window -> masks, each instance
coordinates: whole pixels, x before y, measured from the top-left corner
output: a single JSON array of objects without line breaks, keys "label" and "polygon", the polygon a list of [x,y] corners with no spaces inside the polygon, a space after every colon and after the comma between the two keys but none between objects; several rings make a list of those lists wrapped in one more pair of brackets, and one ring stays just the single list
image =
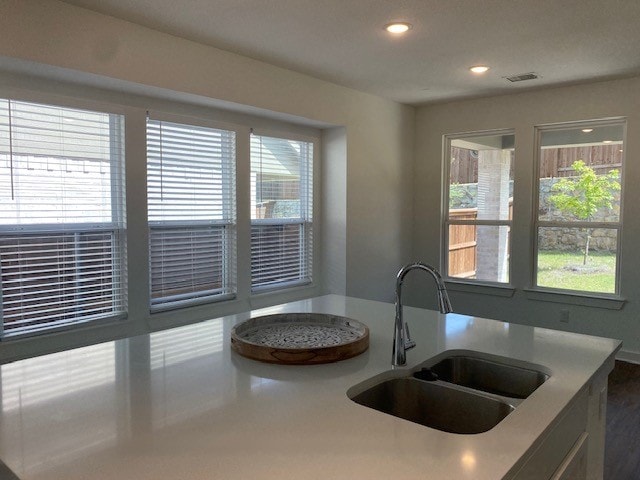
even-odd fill
[{"label": "window", "polygon": [[312,178],[313,143],[257,135],[251,134],[251,141],[251,283],[253,291],[310,283],[312,279]]},{"label": "window", "polygon": [[445,275],[450,278],[488,282],[509,283],[509,237],[512,221],[514,134],[510,131],[497,132],[446,137],[445,171],[449,180],[445,185],[444,247]]},{"label": "window", "polygon": [[535,286],[544,288],[610,294],[619,293],[618,273],[620,229],[622,224],[621,211],[621,192],[624,149],[625,125],[623,121],[595,121],[556,126],[545,126],[537,128],[538,140],[538,174],[536,232],[536,251]]},{"label": "window", "polygon": [[152,310],[226,298],[235,291],[235,132],[204,127],[149,119],[147,125],[147,179],[150,256],[150,294]]},{"label": "window", "polygon": [[102,319],[112,319],[123,316],[126,310],[124,267],[125,246],[124,235],[123,116],[5,99],[0,101],[0,268],[2,287],[2,332],[4,336],[23,334]]}]

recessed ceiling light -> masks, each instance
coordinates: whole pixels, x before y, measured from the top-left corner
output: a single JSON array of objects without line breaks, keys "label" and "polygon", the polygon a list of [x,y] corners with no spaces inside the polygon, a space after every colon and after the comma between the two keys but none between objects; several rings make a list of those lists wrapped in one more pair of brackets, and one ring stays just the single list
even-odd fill
[{"label": "recessed ceiling light", "polygon": [[603,142],[601,143],[608,144],[612,143],[612,140],[603,140]]},{"label": "recessed ceiling light", "polygon": [[593,130],[593,128],[585,128],[581,130],[582,132],[587,133],[591,133]]},{"label": "recessed ceiling light", "polygon": [[470,71],[476,74],[482,74],[487,72],[490,68],[490,67],[483,65],[477,65],[469,68]]},{"label": "recessed ceiling light", "polygon": [[385,25],[384,29],[390,33],[396,34],[400,34],[405,33],[412,28],[412,25],[408,23],[404,22],[396,22]]}]

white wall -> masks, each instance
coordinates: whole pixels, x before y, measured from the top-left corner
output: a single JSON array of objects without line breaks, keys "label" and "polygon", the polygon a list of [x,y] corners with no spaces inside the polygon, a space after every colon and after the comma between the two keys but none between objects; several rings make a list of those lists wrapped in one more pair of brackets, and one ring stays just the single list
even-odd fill
[{"label": "white wall", "polygon": [[[623,339],[623,349],[629,354],[640,354],[640,258],[636,252],[640,241],[640,149],[640,77],[621,80],[603,82],[422,107],[417,110],[415,165],[414,236],[414,257],[439,265],[440,248],[442,137],[446,134],[515,127],[516,142],[515,161],[514,226],[512,234],[512,285],[516,288],[513,297],[495,295],[498,291],[450,292],[455,311],[526,324]],[[533,217],[532,195],[534,180],[534,125],[613,117],[627,117],[627,139],[625,157],[621,276],[621,295],[627,300],[621,311],[566,303],[556,303],[559,299],[544,301],[529,299],[524,289],[531,286],[532,261],[530,227]],[[417,305],[432,305],[433,287],[415,278],[409,291],[410,303]],[[569,323],[560,323],[561,309],[569,309]]]},{"label": "white wall", "polygon": [[[131,92],[153,96],[160,92],[166,98],[205,104],[210,103],[237,108],[254,107],[275,116],[300,117],[308,124],[336,126],[328,134],[330,151],[326,166],[337,170],[321,171],[325,180],[344,178],[344,184],[323,188],[321,206],[345,216],[335,220],[345,228],[330,228],[319,236],[334,249],[329,255],[319,254],[330,263],[332,276],[326,290],[342,290],[349,295],[384,300],[392,300],[394,274],[410,252],[411,182],[415,110],[410,107],[247,58],[53,0],[1,0],[0,5],[0,70],[13,71],[22,64],[41,77],[63,77],[76,83],[96,85],[125,93],[118,100],[117,93],[95,93],[99,100],[126,106]],[[34,345],[0,346],[0,358],[7,358],[26,351],[34,353],[106,339],[110,335],[124,336],[145,331],[145,312],[134,312],[128,324],[116,330],[85,332],[51,340],[44,349]],[[28,80],[22,87],[46,94],[46,83]],[[87,97],[95,95],[90,89],[78,88],[77,95]],[[268,302],[285,301],[292,296],[270,297]],[[73,89],[61,88],[62,95],[74,96]],[[144,152],[133,146],[134,156],[143,156]],[[340,131],[343,138],[341,149],[331,147],[339,144]],[[133,175],[141,173],[132,165]],[[0,81],[0,96],[5,91]],[[162,326],[171,325],[171,317]]]}]

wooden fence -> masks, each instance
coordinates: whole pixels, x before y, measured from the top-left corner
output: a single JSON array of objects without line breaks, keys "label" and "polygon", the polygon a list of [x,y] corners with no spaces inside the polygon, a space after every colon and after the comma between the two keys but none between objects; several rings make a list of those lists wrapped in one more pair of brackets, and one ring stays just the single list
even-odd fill
[{"label": "wooden fence", "polygon": [[451,147],[451,152],[450,176],[452,184],[457,183],[463,184],[470,183],[477,183],[478,179],[478,162],[477,151],[475,154],[472,150],[455,147]]},{"label": "wooden fence", "polygon": [[599,174],[606,173],[612,169],[621,167],[623,154],[620,150],[620,145],[598,145],[594,146],[555,148],[543,149],[540,167],[540,178],[550,178],[571,176],[575,173],[571,167],[576,160],[582,160]]},{"label": "wooden fence", "polygon": [[[459,225],[455,224],[449,226],[449,244],[448,277],[469,278],[476,276],[476,247],[477,246],[476,235],[477,225]],[[451,210],[449,214],[450,219],[455,220],[475,220],[477,217],[477,208],[467,208]]]},{"label": "wooden fence", "polygon": [[[542,150],[542,157],[540,161],[540,178],[550,178],[570,176],[574,173],[571,166],[575,160],[582,160],[598,173],[606,173],[610,170],[621,166],[623,154],[620,150],[620,145],[599,145],[580,147],[546,148]],[[452,183],[476,183],[478,179],[478,163],[477,152],[467,149],[452,147],[451,152],[450,179]]]},{"label": "wooden fence", "polygon": [[[474,278],[476,274],[477,264],[477,225],[463,225],[455,224],[449,226],[449,247],[448,270],[447,274],[449,277],[466,278]],[[449,211],[449,218],[452,220],[476,220],[477,216],[477,208],[466,208],[462,209],[453,209]],[[513,203],[511,198],[509,205],[509,219],[513,219]]]}]

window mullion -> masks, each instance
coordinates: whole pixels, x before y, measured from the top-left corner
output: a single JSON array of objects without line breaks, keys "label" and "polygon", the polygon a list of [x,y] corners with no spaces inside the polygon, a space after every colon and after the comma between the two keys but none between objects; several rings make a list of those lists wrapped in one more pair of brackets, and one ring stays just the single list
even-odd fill
[{"label": "window mullion", "polygon": [[596,229],[594,228],[613,229],[621,229],[621,222],[601,222],[587,221],[583,222],[579,221],[550,221],[538,220],[537,225],[538,227],[581,228]]},{"label": "window mullion", "polygon": [[510,220],[452,220],[448,219],[444,222],[449,225],[471,225],[494,226],[511,226],[513,222]]}]

